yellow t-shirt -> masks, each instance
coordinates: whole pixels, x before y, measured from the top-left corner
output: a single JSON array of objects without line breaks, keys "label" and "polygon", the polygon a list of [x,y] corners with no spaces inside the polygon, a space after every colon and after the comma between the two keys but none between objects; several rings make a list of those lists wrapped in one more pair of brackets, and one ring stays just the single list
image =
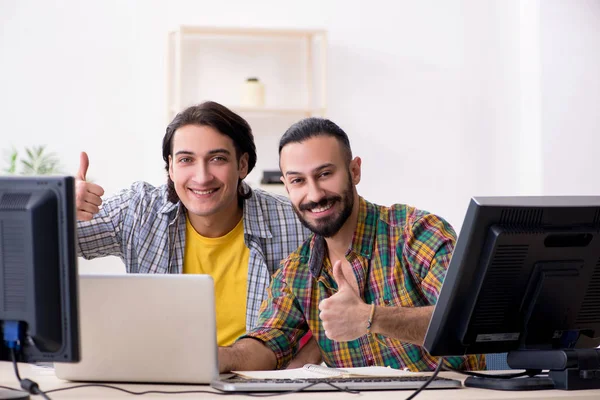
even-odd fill
[{"label": "yellow t-shirt", "polygon": [[244,242],[243,219],[237,224],[235,228],[224,236],[216,238],[207,238],[198,234],[191,224],[188,218],[186,218],[186,240],[183,270],[184,274],[207,274],[212,275],[215,285],[217,342],[220,347],[230,345],[245,332],[247,283],[249,251]]}]

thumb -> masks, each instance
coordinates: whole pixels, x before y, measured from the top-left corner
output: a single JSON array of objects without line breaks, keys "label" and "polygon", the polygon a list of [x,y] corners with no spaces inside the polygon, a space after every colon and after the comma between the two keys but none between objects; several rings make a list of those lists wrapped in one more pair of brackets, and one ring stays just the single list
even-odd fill
[{"label": "thumb", "polygon": [[80,165],[79,170],[77,176],[78,179],[84,181],[86,180],[86,176],[89,165],[89,160],[88,156],[86,152],[81,152],[80,157]]},{"label": "thumb", "polygon": [[339,260],[334,263],[333,270],[333,276],[338,286],[338,291],[339,291],[346,287],[350,287],[350,285],[345,276],[342,267],[342,262]]}]

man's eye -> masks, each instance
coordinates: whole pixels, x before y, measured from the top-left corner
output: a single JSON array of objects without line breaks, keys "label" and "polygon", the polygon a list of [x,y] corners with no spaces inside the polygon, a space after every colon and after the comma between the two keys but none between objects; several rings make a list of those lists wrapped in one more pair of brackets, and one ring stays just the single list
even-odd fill
[{"label": "man's eye", "polygon": [[325,171],[321,173],[320,176],[321,177],[326,177],[332,174],[328,171]]},{"label": "man's eye", "polygon": [[217,156],[212,158],[212,161],[221,162],[225,162],[228,160],[224,157],[220,156]]},{"label": "man's eye", "polygon": [[293,178],[295,179],[291,179],[290,182],[292,184],[298,184],[302,182],[302,179],[298,178]]},{"label": "man's eye", "polygon": [[179,162],[182,163],[186,163],[191,162],[191,158],[187,157],[183,157],[179,159]]}]

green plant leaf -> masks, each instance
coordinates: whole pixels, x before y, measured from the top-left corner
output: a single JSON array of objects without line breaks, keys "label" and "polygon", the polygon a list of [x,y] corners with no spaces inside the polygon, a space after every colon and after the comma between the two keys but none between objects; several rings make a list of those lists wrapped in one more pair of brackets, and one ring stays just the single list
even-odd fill
[{"label": "green plant leaf", "polygon": [[46,145],[26,147],[24,150],[25,156],[19,159],[17,150],[13,147],[12,152],[6,153],[5,158],[8,165],[3,171],[12,174],[17,173],[17,166],[20,165],[21,169],[19,174],[28,175],[42,175],[57,174],[61,173],[60,161],[55,153],[47,152],[46,149]]},{"label": "green plant leaf", "polygon": [[13,147],[11,151],[6,151],[5,154],[5,160],[7,161],[8,165],[3,171],[9,174],[15,174],[16,170],[18,154],[17,150]]}]

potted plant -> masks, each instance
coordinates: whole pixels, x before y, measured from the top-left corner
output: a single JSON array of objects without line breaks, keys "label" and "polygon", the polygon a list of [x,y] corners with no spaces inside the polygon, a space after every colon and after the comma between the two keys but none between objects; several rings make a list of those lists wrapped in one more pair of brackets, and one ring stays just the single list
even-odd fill
[{"label": "potted plant", "polygon": [[[24,150],[24,157],[19,158],[19,152],[13,147],[6,157],[8,165],[4,170],[4,172],[10,174],[33,175],[46,175],[61,174],[60,162],[55,153],[47,152],[45,144],[39,146],[26,147]],[[20,169],[18,168],[20,164]]]}]

